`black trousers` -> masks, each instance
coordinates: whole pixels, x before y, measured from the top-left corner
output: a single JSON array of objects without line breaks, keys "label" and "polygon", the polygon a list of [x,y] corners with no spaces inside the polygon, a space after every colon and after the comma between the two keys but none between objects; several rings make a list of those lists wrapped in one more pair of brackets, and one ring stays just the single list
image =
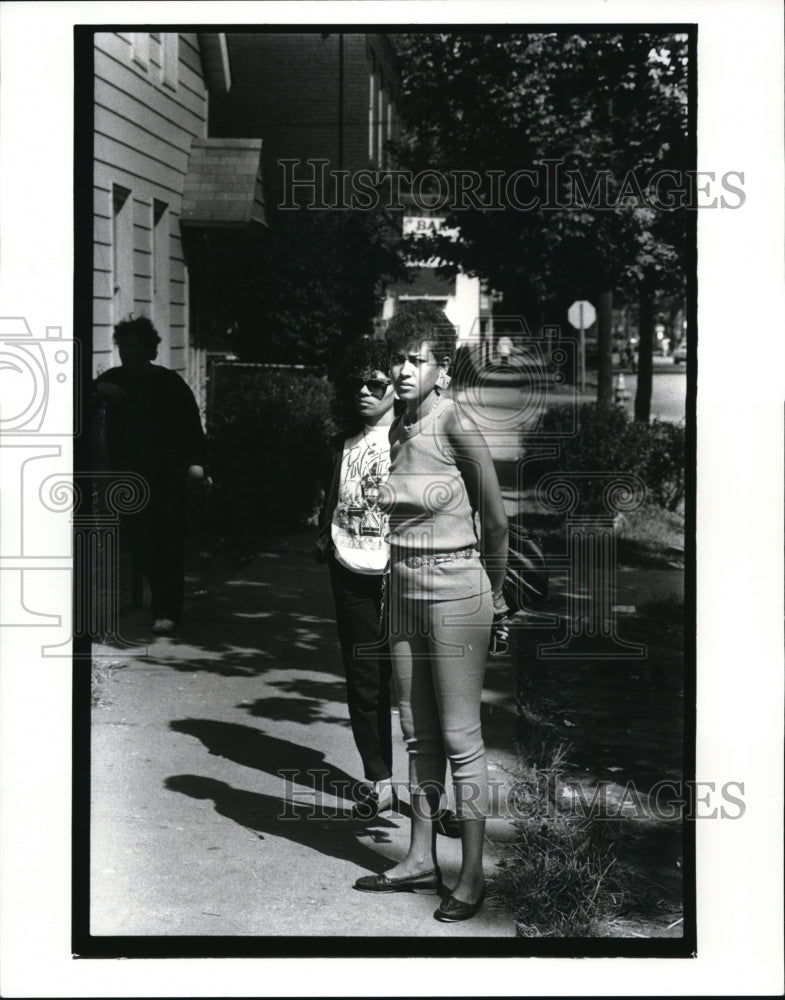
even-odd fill
[{"label": "black trousers", "polygon": [[345,569],[331,553],[328,561],[336,611],[336,620],[346,679],[347,699],[353,736],[362,761],[366,780],[378,781],[392,777],[391,699],[390,688],[392,670],[386,626],[379,622],[382,599],[382,576],[357,574]]},{"label": "black trousers", "polygon": [[128,517],[126,524],[132,558],[147,580],[151,593],[151,612],[154,618],[167,618],[177,622],[182,615],[184,598],[184,555],[187,496],[186,490],[178,485],[150,482],[151,495],[148,506],[137,514]]}]

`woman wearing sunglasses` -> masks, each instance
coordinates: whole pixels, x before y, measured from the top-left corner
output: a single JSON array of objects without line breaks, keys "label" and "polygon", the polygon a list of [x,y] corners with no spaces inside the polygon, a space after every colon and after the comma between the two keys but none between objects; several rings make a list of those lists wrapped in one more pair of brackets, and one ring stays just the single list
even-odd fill
[{"label": "woman wearing sunglasses", "polygon": [[328,563],[336,610],[336,619],[346,679],[349,714],[354,740],[361,758],[367,784],[354,790],[362,818],[369,819],[393,807],[390,679],[391,669],[387,640],[381,625],[384,575],[388,568],[387,520],[378,507],[379,489],[389,473],[389,429],[393,418],[394,390],[386,371],[388,353],[383,342],[364,340],[349,350],[336,382],[340,419],[345,428],[334,441],[326,477],[326,491],[317,544],[317,558]]},{"label": "woman wearing sunglasses", "polygon": [[408,751],[412,818],[409,851],[397,865],[382,874],[361,877],[354,886],[361,891],[385,893],[404,891],[435,893],[441,889],[441,873],[437,863],[432,824],[443,793],[447,760],[451,767],[462,846],[462,863],[457,883],[433,915],[442,922],[468,919],[478,912],[484,897],[483,852],[485,821],[489,808],[487,765],[480,721],[481,697],[492,623],[503,618],[507,609],[502,596],[508,541],[507,519],[494,466],[486,444],[474,422],[444,394],[457,331],[434,303],[422,302],[403,307],[390,322],[387,333],[392,380],[403,410],[390,428],[390,474],[382,489],[380,505],[390,517],[390,643],[403,732]]}]

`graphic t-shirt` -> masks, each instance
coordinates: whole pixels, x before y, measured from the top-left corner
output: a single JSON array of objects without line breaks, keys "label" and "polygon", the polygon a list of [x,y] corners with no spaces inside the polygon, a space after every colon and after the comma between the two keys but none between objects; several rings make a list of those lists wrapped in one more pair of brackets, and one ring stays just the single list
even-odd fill
[{"label": "graphic t-shirt", "polygon": [[337,560],[348,569],[356,573],[374,575],[383,573],[387,566],[389,553],[387,516],[378,509],[379,486],[387,479],[389,472],[389,455],[388,426],[369,429],[345,440],[341,464],[338,496],[332,522],[332,536]]}]

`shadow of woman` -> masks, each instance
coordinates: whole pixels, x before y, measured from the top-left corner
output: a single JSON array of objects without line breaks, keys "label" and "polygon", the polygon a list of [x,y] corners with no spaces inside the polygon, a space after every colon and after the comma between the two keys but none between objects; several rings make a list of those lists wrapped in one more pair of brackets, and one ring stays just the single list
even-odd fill
[{"label": "shadow of woman", "polygon": [[[302,805],[274,796],[234,788],[226,782],[203,776],[184,774],[168,777],[164,783],[166,789],[198,799],[211,799],[217,813],[254,832],[263,840],[267,837],[281,837],[342,861],[349,861],[370,872],[378,873],[390,867],[390,861],[358,841],[355,837],[362,832],[371,835],[376,843],[390,843],[390,838],[384,830],[396,827],[393,821],[377,817],[372,824],[354,818],[350,810],[318,809],[312,804]],[[293,868],[293,878],[300,877]]]},{"label": "shadow of woman", "polygon": [[360,781],[326,761],[324,752],[269,735],[259,729],[235,723],[220,722],[215,720],[188,718],[170,721],[171,730],[193,736],[203,743],[211,755],[224,757],[239,764],[282,777],[292,782],[342,798],[351,795],[351,791]]}]

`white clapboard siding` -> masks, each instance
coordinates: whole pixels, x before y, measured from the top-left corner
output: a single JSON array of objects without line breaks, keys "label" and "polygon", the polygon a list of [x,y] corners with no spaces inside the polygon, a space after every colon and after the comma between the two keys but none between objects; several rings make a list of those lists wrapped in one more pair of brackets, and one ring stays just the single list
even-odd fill
[{"label": "white clapboard siding", "polygon": [[[94,217],[93,354],[95,374],[117,362],[112,347],[112,327],[119,318],[112,315],[113,269],[113,186],[118,185],[131,191],[133,255],[132,273],[134,314],[151,315],[153,296],[153,207],[156,200],[168,206],[166,214],[169,282],[167,329],[160,329],[162,342],[158,360],[187,376],[202,367],[189,361],[185,266],[179,229],[182,195],[192,139],[207,136],[207,98],[197,37],[194,33],[179,33],[177,79],[166,84],[162,81],[163,41],[159,33],[151,35],[147,67],[133,60],[131,32],[100,32],[95,35],[94,128]],[[199,393],[203,387],[191,386]]]}]

